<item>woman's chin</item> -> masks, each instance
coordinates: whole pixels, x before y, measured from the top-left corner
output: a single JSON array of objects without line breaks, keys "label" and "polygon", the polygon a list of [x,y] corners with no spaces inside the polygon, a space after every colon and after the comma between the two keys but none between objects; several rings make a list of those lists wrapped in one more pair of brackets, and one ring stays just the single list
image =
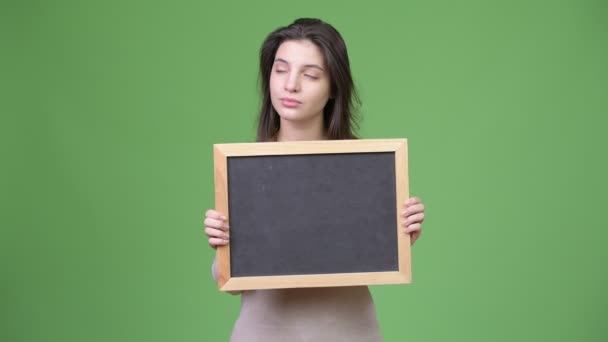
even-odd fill
[{"label": "woman's chin", "polygon": [[302,123],[312,121],[315,117],[315,115],[306,114],[296,110],[282,110],[281,112],[277,112],[279,116],[282,121],[284,120],[289,122],[298,123]]},{"label": "woman's chin", "polygon": [[282,112],[284,113],[279,113],[279,116],[281,120],[289,121],[290,122],[301,122],[309,120],[310,118],[300,113],[294,112]]}]

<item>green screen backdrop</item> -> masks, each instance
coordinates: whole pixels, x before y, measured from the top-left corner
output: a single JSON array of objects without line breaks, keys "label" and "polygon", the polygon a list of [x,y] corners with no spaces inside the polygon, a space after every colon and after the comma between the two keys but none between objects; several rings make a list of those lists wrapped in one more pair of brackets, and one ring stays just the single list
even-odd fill
[{"label": "green screen backdrop", "polygon": [[608,2],[600,0],[542,1],[259,1],[4,1],[0,5],[0,95],[1,129],[0,341],[227,341],[238,312],[240,298],[218,292],[209,274],[213,253],[206,243],[202,225],[204,211],[214,206],[212,144],[253,141],[258,98],[256,81],[258,48],[267,33],[300,17],[319,17],[333,24],[346,40],[362,102],[361,138],[409,138],[411,194],[422,198],[427,208],[423,235],[413,248],[413,285],[372,287],[385,341],[608,341],[608,235],[606,231],[608,76]]}]

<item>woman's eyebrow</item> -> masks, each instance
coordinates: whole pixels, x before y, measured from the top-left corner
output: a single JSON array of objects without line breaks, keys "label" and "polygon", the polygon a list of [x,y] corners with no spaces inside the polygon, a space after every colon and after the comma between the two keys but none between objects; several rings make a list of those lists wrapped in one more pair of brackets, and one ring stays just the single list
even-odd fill
[{"label": "woman's eyebrow", "polygon": [[322,71],[324,71],[324,70],[321,66],[314,64],[308,64],[303,66],[306,68],[316,68]]},{"label": "woman's eyebrow", "polygon": [[[324,69],[320,66],[316,64],[307,64],[302,66],[305,68],[316,68],[322,71],[324,71]],[[277,58],[276,57],[275,62],[281,62],[286,64],[289,65],[289,62],[281,58]]]}]

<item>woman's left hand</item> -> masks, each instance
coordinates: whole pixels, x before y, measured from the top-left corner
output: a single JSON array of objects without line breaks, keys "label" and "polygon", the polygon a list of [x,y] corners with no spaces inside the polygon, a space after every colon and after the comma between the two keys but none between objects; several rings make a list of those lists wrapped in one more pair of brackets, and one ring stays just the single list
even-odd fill
[{"label": "woman's left hand", "polygon": [[406,234],[410,234],[411,244],[412,246],[420,236],[422,229],[422,224],[424,220],[424,206],[419,198],[413,197],[406,201],[404,205],[405,210],[403,211],[401,216],[405,219],[402,225]]}]

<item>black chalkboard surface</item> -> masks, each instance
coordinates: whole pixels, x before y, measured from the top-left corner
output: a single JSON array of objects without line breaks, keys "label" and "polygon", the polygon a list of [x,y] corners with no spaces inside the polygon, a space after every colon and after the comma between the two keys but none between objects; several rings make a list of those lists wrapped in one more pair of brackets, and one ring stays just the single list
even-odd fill
[{"label": "black chalkboard surface", "polygon": [[407,141],[403,139],[383,140],[352,140],[276,143],[215,144],[216,209],[227,214],[230,227],[230,245],[218,248],[219,288],[223,290],[324,286],[337,286],[410,282],[409,240],[399,227],[399,212],[407,197]]}]

